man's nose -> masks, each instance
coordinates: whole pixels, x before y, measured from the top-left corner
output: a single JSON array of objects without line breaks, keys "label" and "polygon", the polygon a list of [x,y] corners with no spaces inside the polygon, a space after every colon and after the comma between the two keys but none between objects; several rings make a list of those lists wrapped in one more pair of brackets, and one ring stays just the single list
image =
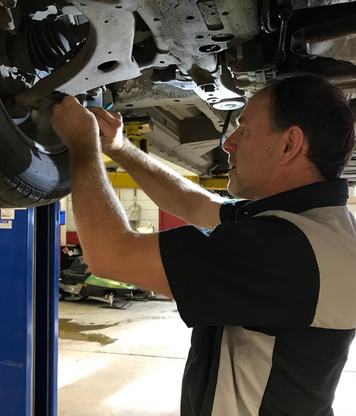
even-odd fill
[{"label": "man's nose", "polygon": [[236,150],[237,144],[237,128],[225,141],[222,146],[223,150],[227,153],[230,153]]}]

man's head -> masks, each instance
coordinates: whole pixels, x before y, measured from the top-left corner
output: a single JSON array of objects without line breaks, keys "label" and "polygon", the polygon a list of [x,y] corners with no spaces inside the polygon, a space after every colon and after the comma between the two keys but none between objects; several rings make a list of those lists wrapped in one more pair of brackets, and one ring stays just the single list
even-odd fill
[{"label": "man's head", "polygon": [[229,173],[230,180],[228,188],[232,195],[256,200],[283,191],[323,180],[330,180],[340,177],[344,167],[351,155],[355,141],[353,116],[348,104],[340,91],[322,78],[314,75],[299,75],[276,82],[260,91],[249,100],[239,119],[240,125],[224,144],[224,149],[230,154],[230,163],[237,168]]}]

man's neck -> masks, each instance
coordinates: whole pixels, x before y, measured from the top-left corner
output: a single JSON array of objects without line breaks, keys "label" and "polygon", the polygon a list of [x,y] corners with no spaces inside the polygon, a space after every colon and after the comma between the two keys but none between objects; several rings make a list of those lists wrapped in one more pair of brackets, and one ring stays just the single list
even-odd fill
[{"label": "man's neck", "polygon": [[266,198],[270,196],[274,195],[288,191],[315,183],[324,181],[325,179],[319,174],[315,174],[311,172],[309,175],[306,171],[302,177],[294,177],[284,178],[283,180],[279,180],[272,184],[267,188],[261,189],[253,200],[255,201]]}]

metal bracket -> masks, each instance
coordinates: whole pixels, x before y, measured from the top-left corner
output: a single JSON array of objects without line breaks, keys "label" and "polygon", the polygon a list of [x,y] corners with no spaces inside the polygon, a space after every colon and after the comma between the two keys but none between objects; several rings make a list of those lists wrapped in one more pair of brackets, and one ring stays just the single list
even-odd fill
[{"label": "metal bracket", "polygon": [[[140,69],[137,63],[132,60],[132,52],[135,30],[135,19],[131,9],[140,7],[141,2],[131,2],[129,10],[115,4],[108,4],[100,3],[90,0],[84,2],[73,1],[73,4],[90,20],[90,28],[88,38],[83,47],[73,60],[50,75],[41,80],[29,90],[18,95],[16,99],[20,105],[33,107],[48,99],[55,100],[52,92],[57,91],[66,94],[75,96],[97,87],[115,82],[134,78],[141,75]],[[121,7],[120,11],[117,7]]]}]

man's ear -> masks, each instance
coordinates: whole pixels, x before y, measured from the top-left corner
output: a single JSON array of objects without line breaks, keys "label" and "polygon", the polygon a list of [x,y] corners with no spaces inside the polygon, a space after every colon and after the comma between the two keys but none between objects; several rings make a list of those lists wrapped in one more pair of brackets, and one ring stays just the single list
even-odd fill
[{"label": "man's ear", "polygon": [[296,126],[292,126],[283,134],[282,143],[282,150],[280,160],[280,165],[284,166],[297,157],[301,152],[305,143],[306,145],[306,139],[303,131],[300,127]]}]

